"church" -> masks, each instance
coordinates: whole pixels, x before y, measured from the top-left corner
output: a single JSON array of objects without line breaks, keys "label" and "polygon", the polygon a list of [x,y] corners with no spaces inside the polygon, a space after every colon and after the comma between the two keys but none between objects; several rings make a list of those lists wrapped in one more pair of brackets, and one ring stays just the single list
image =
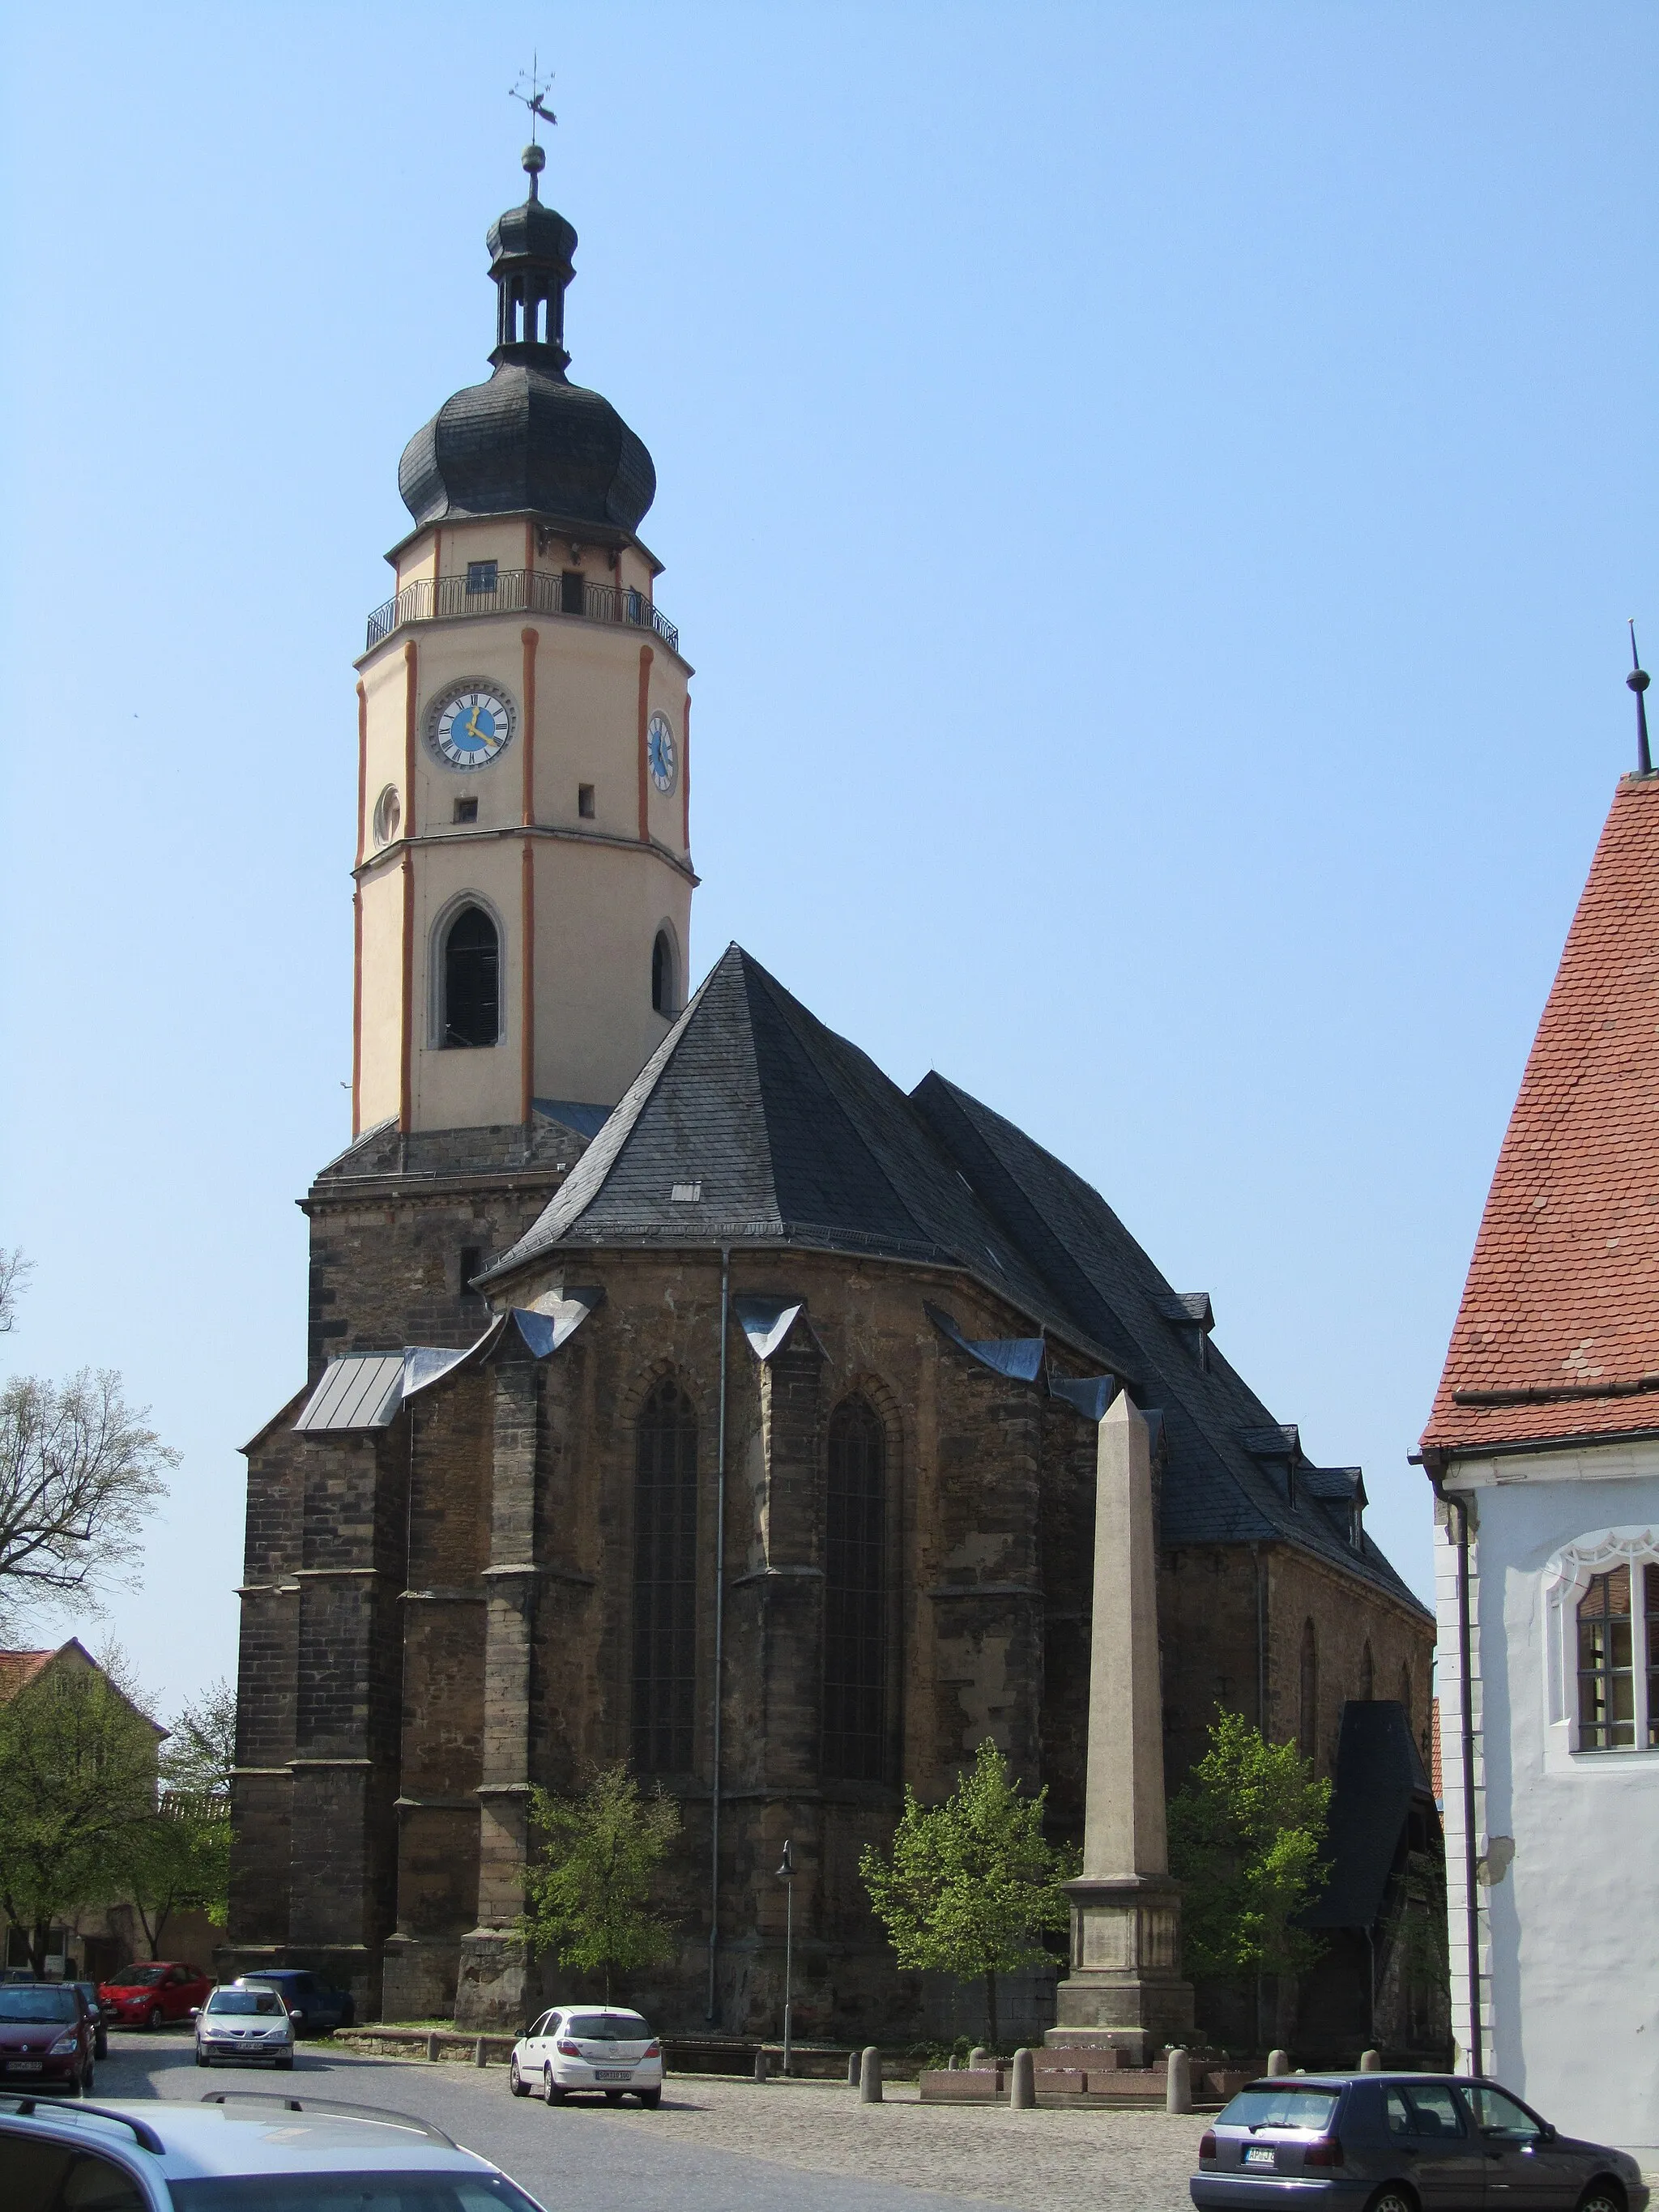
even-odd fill
[{"label": "church", "polygon": [[496,322],[489,380],[452,396],[404,450],[398,484],[410,519],[358,665],[351,1145],[311,1185],[307,1370],[250,1445],[230,1928],[221,1970],[300,1962],[353,1989],[360,2016],[515,2025],[562,1984],[519,1939],[530,1788],[567,1790],[618,1759],[678,1799],[684,1823],[672,1877],[678,1956],[640,1993],[665,2030],[775,2033],[783,1974],[782,1843],[793,1846],[797,2034],[908,2040],[924,2019],[920,1978],[899,1975],[858,1880],[860,1850],[889,1838],[905,1784],[936,1800],[989,1735],[1047,1802],[1055,1838],[1082,1837],[1095,1735],[1113,1718],[1099,1662],[1097,1468],[1133,1426],[1148,1506],[1145,1624],[1152,1666],[1118,1732],[1162,1808],[1223,1707],[1304,1748],[1360,1823],[1366,1857],[1337,1935],[1376,1947],[1425,1796],[1434,1623],[1367,1534],[1360,1470],[1319,1467],[1221,1354],[1208,1296],[1172,1289],[1099,1194],[1007,1120],[936,1073],[907,1094],[735,944],[691,992],[691,672],[640,531],[656,487],[647,448],[604,398],[568,380],[564,319],[576,234],[539,196],[540,149],[529,148],[529,195],[488,232]]}]

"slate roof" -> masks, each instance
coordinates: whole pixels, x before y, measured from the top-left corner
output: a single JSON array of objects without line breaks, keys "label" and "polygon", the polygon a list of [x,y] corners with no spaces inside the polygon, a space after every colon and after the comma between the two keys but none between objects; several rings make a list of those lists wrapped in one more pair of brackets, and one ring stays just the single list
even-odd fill
[{"label": "slate roof", "polygon": [[1403,1705],[1392,1700],[1350,1701],[1343,1708],[1329,1831],[1330,1877],[1320,1901],[1306,1917],[1310,1927],[1368,1929],[1375,1925],[1382,1910],[1387,1886],[1413,1798],[1431,1799],[1431,1786]]},{"label": "slate roof", "polygon": [[1628,776],[1619,785],[1537,1032],[1495,1171],[1422,1449],[1433,1454],[1659,1430],[1659,776]]},{"label": "slate roof", "polygon": [[481,1280],[493,1284],[545,1254],[608,1246],[787,1245],[872,1254],[960,1268],[1129,1384],[1139,1406],[1163,1410],[1169,1446],[1161,1498],[1166,1544],[1255,1540],[1292,1544],[1423,1610],[1369,1538],[1357,1553],[1345,1539],[1352,1483],[1342,1470],[1338,1515],[1304,1482],[1293,1505],[1279,1474],[1251,1456],[1245,1436],[1273,1429],[1304,1466],[1295,1429],[1283,1429],[1194,1324],[1196,1299],[1176,1295],[1097,1193],[1012,1124],[934,1073],[907,1097],[862,1052],[824,1027],[749,954],[731,945],[534,1225]]}]

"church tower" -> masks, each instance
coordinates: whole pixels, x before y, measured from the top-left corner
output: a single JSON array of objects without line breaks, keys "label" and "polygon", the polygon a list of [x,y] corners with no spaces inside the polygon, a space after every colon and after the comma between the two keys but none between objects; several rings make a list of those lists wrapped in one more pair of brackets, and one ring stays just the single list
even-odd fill
[{"label": "church tower", "polygon": [[414,526],[391,553],[395,593],[371,616],[358,680],[359,799],[356,857],[353,1138],[391,1123],[399,1134],[532,1125],[539,1111],[583,1129],[617,1099],[665,1034],[685,994],[692,875],[688,843],[689,666],[653,596],[659,564],[636,534],[656,489],[650,453],[606,399],[568,380],[563,295],[574,275],[574,228],[538,198],[543,149],[527,147],[528,198],[498,218],[487,236],[498,306],[490,379],[453,395],[404,449],[398,484]]}]

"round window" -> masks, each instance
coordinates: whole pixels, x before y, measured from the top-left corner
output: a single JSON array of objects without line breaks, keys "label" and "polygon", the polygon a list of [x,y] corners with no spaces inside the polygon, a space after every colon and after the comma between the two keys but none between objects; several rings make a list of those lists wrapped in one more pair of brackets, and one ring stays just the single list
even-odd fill
[{"label": "round window", "polygon": [[375,804],[373,817],[373,833],[376,845],[384,847],[392,842],[398,836],[401,822],[401,805],[398,793],[395,786],[389,785],[383,789]]}]

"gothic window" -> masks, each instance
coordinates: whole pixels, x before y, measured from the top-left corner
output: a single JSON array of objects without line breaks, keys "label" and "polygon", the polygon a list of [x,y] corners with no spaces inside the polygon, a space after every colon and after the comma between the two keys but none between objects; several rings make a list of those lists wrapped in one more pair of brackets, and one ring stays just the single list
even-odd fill
[{"label": "gothic window", "polygon": [[445,932],[443,951],[442,1042],[446,1047],[494,1046],[500,1039],[500,948],[495,926],[480,907],[467,904],[458,914]]},{"label": "gothic window", "polygon": [[697,1425],[694,1407],[672,1376],[665,1376],[653,1389],[640,1413],[636,1433],[632,1726],[633,1765],[641,1772],[683,1772],[692,1767],[696,1656]]},{"label": "gothic window", "polygon": [[1358,1699],[1363,1702],[1371,1702],[1374,1698],[1375,1670],[1372,1650],[1368,1638],[1364,1644],[1361,1661]]},{"label": "gothic window", "polygon": [[881,1420],[866,1399],[854,1395],[836,1407],[829,1425],[825,1545],[825,1604],[823,1771],[827,1778],[879,1781],[885,1771],[884,1690],[885,1623],[885,1434]]},{"label": "gothic window", "polygon": [[1316,1756],[1317,1719],[1317,1654],[1315,1626],[1310,1618],[1305,1621],[1300,1645],[1298,1689],[1298,1741],[1304,1756],[1310,1759]]},{"label": "gothic window", "polygon": [[666,1018],[672,1018],[675,1012],[675,985],[673,952],[667,932],[660,929],[654,939],[652,956],[651,994],[653,1011]]},{"label": "gothic window", "polygon": [[1591,1751],[1633,1747],[1636,1742],[1634,1659],[1632,1617],[1632,1571],[1628,1564],[1592,1577],[1577,1609],[1579,1715],[1579,1749]]}]

